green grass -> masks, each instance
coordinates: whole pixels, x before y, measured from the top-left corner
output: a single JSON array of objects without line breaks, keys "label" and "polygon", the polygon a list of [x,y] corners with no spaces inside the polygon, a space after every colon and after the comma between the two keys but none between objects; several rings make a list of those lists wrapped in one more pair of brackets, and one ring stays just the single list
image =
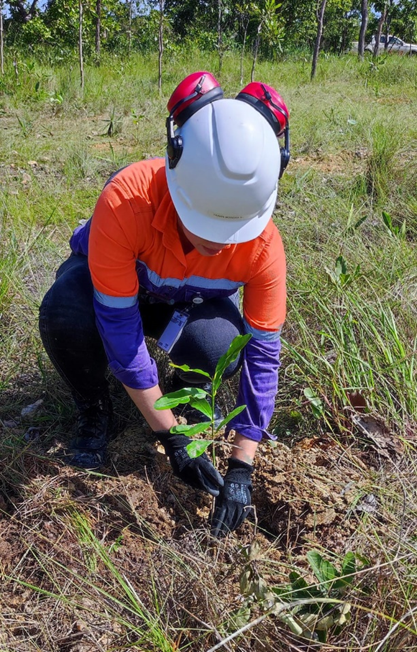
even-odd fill
[{"label": "green grass", "polygon": [[[337,545],[369,559],[370,567],[356,575],[346,599],[353,607],[349,626],[332,632],[323,650],[412,650],[415,644],[417,591],[416,542],[415,434],[417,425],[416,325],[417,319],[417,67],[411,58],[395,56],[360,62],[348,56],[320,58],[316,79],[310,83],[310,62],[302,58],[257,63],[257,77],[278,89],[291,112],[292,160],[280,184],[276,221],[284,241],[288,264],[288,303],[279,391],[272,426],[286,442],[326,435],[340,447],[340,465],[346,459],[363,474],[348,518],[356,519],[357,529]],[[79,221],[90,217],[99,192],[110,173],[133,160],[164,154],[166,104],[173,89],[184,76],[196,69],[217,70],[215,54],[191,53],[181,58],[175,53],[164,68],[162,94],[157,93],[157,58],[105,59],[100,68],[86,65],[85,90],[81,92],[76,61],[53,66],[35,59],[19,57],[17,78],[6,53],[6,73],[0,81],[0,115],[3,127],[0,154],[0,388],[2,392],[0,420],[19,415],[21,407],[44,396],[51,411],[39,419],[52,442],[57,422],[64,430],[70,420],[68,397],[56,382],[37,331],[37,310],[60,262],[67,256],[69,236]],[[201,533],[191,532],[191,540],[167,541],[131,507],[125,523],[120,516],[128,501],[118,485],[110,507],[99,481],[75,491],[63,468],[32,455],[22,436],[1,435],[1,491],[10,500],[22,547],[21,558],[9,574],[0,569],[5,588],[26,592],[47,649],[56,649],[45,613],[67,622],[86,622],[99,649],[108,649],[99,637],[106,627],[120,633],[109,644],[113,650],[208,650],[247,624],[248,631],[222,646],[226,650],[300,649],[301,644],[283,624],[269,616],[257,623],[264,606],[254,599],[249,612],[239,613],[240,550],[237,543],[215,551],[206,548]],[[289,572],[296,570],[313,583],[305,558],[284,547],[285,532],[256,561],[257,573],[271,586],[288,583]],[[356,425],[352,395],[361,396],[380,436],[403,443],[403,452],[389,463]],[[221,80],[226,96],[233,97],[239,90],[239,58],[226,52]],[[378,512],[354,510],[370,494],[378,496]],[[0,628],[16,627],[16,642],[21,634],[4,609]],[[319,552],[340,566],[340,554],[324,548]],[[136,538],[143,560],[124,541]],[[38,650],[28,628],[26,650]],[[76,627],[67,642],[62,632],[62,649],[76,639]],[[394,229],[388,229],[382,213],[390,215]],[[227,576],[231,584],[223,596],[222,581]],[[246,84],[249,80],[251,60],[245,62]],[[168,585],[163,570],[168,567],[173,578]],[[405,222],[405,236],[394,230]],[[68,543],[64,554],[60,546],[61,536]],[[309,396],[317,397],[316,411]],[[48,526],[56,537],[48,539]],[[366,468],[361,459],[372,460]]]}]

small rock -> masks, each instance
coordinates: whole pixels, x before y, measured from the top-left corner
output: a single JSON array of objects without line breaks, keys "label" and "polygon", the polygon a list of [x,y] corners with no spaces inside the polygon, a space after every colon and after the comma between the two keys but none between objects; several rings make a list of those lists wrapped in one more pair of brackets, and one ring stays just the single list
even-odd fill
[{"label": "small rock", "polygon": [[360,503],[356,506],[355,511],[363,512],[372,514],[378,511],[378,503],[377,499],[374,494],[371,493],[366,495]]},{"label": "small rock", "polygon": [[40,399],[34,403],[29,405],[22,409],[21,414],[21,418],[24,419],[28,419],[34,417],[36,414],[40,409],[43,404],[43,399]]}]

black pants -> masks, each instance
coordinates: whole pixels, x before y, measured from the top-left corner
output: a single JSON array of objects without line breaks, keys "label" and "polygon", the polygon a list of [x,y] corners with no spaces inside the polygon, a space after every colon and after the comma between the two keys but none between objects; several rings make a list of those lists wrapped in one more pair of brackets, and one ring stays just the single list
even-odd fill
[{"label": "black pants", "polygon": [[[107,388],[106,372],[108,363],[103,344],[96,325],[93,303],[93,287],[86,257],[81,255],[71,255],[58,269],[55,282],[46,294],[41,305],[39,323],[41,337],[46,351],[54,366],[72,391],[75,399],[96,400]],[[170,354],[170,358],[173,363],[201,369],[212,375],[219,359],[228,349],[232,340],[243,331],[243,321],[238,308],[238,295],[231,298],[211,299],[192,307],[188,322]],[[174,310],[183,308],[185,304],[152,303],[146,295],[138,301],[145,335],[158,340],[171,318]],[[200,384],[203,377],[182,372],[177,372],[187,384]],[[241,366],[238,358],[225,372],[224,378],[231,377]]]}]

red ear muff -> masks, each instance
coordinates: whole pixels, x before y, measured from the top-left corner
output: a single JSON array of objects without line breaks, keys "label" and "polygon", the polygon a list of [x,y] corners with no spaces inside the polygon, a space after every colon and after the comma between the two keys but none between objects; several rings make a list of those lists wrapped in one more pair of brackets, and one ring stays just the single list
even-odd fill
[{"label": "red ear muff", "polygon": [[249,103],[264,116],[271,126],[276,136],[285,138],[284,147],[280,147],[281,158],[280,175],[280,179],[289,162],[290,158],[289,114],[288,110],[281,96],[271,87],[259,82],[251,82],[237,95],[236,99]]},{"label": "red ear muff", "polygon": [[223,91],[217,81],[211,73],[207,72],[196,72],[186,77],[177,87],[172,94],[167,105],[169,115],[166,121],[167,135],[167,152],[169,165],[170,169],[175,168],[181,157],[183,149],[183,140],[181,136],[175,136],[174,127],[174,123],[180,128],[195,113],[204,106],[223,97]]},{"label": "red ear muff", "polygon": [[208,103],[223,97],[223,92],[218,82],[212,74],[208,72],[202,71],[190,74],[179,84],[172,94],[167,105],[168,112],[173,115],[174,123],[180,127],[198,110]]},{"label": "red ear muff", "polygon": [[251,104],[267,119],[274,131],[277,137],[282,136],[285,128],[289,125],[289,112],[282,98],[275,89],[265,84],[258,82],[252,82],[240,91],[236,98]]}]

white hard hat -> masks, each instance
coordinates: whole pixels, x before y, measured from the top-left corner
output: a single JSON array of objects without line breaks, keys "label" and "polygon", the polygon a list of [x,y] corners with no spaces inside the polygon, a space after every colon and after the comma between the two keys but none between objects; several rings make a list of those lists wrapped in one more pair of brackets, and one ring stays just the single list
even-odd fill
[{"label": "white hard hat", "polygon": [[220,99],[203,106],[174,132],[182,138],[182,151],[179,161],[172,169],[167,155],[166,171],[169,191],[181,221],[190,232],[204,239],[218,243],[239,243],[252,240],[262,233],[272,215],[275,206],[280,168],[280,150],[276,136],[265,118],[252,105],[233,99]]}]

